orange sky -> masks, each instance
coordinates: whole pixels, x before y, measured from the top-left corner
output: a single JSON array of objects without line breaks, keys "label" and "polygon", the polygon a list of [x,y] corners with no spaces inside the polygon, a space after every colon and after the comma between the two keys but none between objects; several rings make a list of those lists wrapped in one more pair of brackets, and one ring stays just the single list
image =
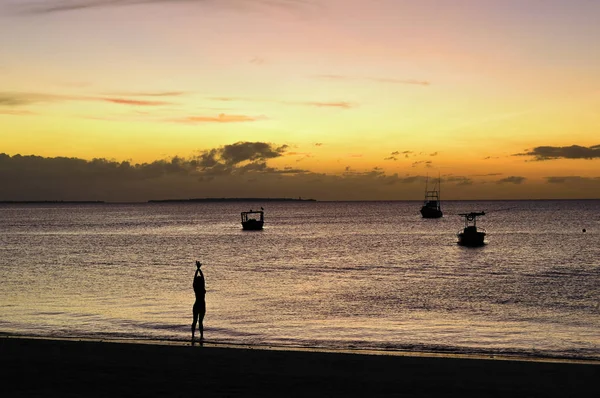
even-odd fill
[{"label": "orange sky", "polygon": [[[442,176],[446,199],[600,198],[600,45],[600,2],[580,0],[511,1],[293,0],[252,1],[232,0],[111,1],[103,0],[0,0],[0,142],[2,186],[0,200],[58,199],[145,200],[161,196],[280,196],[311,196],[321,199],[420,199],[426,176]],[[124,162],[165,166],[174,156],[185,160],[186,178],[168,173],[136,181],[138,193],[97,188],[83,193],[71,186],[70,166],[53,174],[54,188],[19,182],[45,180],[57,157],[82,159],[94,179],[92,158],[114,165]],[[211,150],[215,151],[219,172],[206,161]],[[227,148],[242,156],[229,159]],[[109,180],[122,178],[113,174],[101,178]],[[26,164],[37,158],[35,167]]]}]

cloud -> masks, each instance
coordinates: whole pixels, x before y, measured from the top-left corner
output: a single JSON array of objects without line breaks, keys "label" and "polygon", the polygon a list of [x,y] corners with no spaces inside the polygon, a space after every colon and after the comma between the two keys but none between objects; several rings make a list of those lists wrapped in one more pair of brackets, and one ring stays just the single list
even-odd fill
[{"label": "cloud", "polygon": [[328,107],[339,108],[348,109],[354,107],[351,103],[343,101],[335,102],[320,102],[314,101],[316,102],[285,102],[283,103],[294,104],[305,105],[309,106],[322,107]]},{"label": "cloud", "polygon": [[432,157],[439,155],[438,154],[438,152],[434,152],[430,154],[428,155]]},{"label": "cloud", "polygon": [[347,166],[343,175],[348,176],[365,176],[380,177],[385,176],[385,172],[383,172],[380,168],[376,167],[370,170],[366,171],[356,171],[351,169],[350,166]]},{"label": "cloud", "polygon": [[20,106],[24,106],[36,103],[43,102],[50,102],[54,101],[67,100],[73,97],[69,97],[49,94],[32,93],[16,92],[5,92],[0,94],[0,106],[16,107]]},{"label": "cloud", "polygon": [[345,80],[364,81],[368,81],[380,83],[410,85],[429,86],[431,83],[427,81],[412,79],[383,78],[369,77],[360,77],[343,75],[329,74],[322,74],[313,76],[318,79],[333,80],[337,80],[341,81]]},{"label": "cloud", "polygon": [[389,160],[396,161],[398,160],[397,155],[401,154],[400,153],[399,151],[395,151],[391,152],[389,157],[384,158],[384,160]]},{"label": "cloud", "polygon": [[252,100],[239,97],[211,97],[207,99],[210,99],[216,101],[228,102],[237,101],[252,101]]},{"label": "cloud", "polygon": [[475,174],[472,176],[479,177],[496,176],[504,175],[502,174],[504,173],[488,173],[486,174]]},{"label": "cloud", "polygon": [[600,177],[593,177],[571,176],[551,176],[546,178],[547,183],[554,184],[568,184],[589,183],[600,183]]},{"label": "cloud", "polygon": [[266,63],[266,61],[264,58],[256,56],[255,56],[249,60],[249,63],[257,65],[261,65]]},{"label": "cloud", "polygon": [[265,160],[268,159],[283,156],[288,147],[286,144],[278,147],[274,147],[273,144],[262,142],[238,142],[233,144],[224,146],[218,151],[222,159],[228,164],[236,164],[245,161]]},{"label": "cloud", "polygon": [[42,102],[54,102],[77,101],[92,101],[107,102],[124,105],[145,106],[152,106],[173,105],[174,103],[165,101],[143,100],[113,97],[93,96],[79,96],[38,93],[20,92],[14,93],[0,93],[0,106],[17,107],[25,106]]},{"label": "cloud", "polygon": [[155,92],[125,92],[110,94],[110,95],[114,96],[118,96],[145,97],[167,97],[182,96],[188,93],[187,92],[181,91],[159,91]]},{"label": "cloud", "polygon": [[513,183],[511,184],[522,184],[526,179],[525,177],[519,176],[510,176],[505,178],[496,181],[497,184]]},{"label": "cloud", "polygon": [[203,151],[198,155],[188,158],[176,157],[145,163],[133,164],[129,161],[117,161],[105,159],[86,160],[75,158],[61,157],[49,158],[32,155],[28,156],[0,154],[0,200],[109,200],[144,201],[159,195],[178,195],[168,191],[174,190],[183,194],[199,189],[190,190],[188,186],[198,187],[198,181],[209,181],[220,178],[224,185],[240,183],[239,178],[254,175],[294,175],[307,172],[298,168],[286,167],[282,169],[273,168],[267,164],[268,160],[284,156],[287,150],[287,145],[276,145],[264,142],[238,142],[233,144]]},{"label": "cloud", "polygon": [[318,143],[313,144],[318,147],[323,146],[323,143],[318,142]]},{"label": "cloud", "polygon": [[413,85],[428,86],[430,85],[430,82],[426,81],[411,79],[404,79],[384,78],[366,78],[366,80],[369,80],[382,83],[401,84]]},{"label": "cloud", "polygon": [[[152,199],[219,197],[309,197],[321,200],[421,200],[426,175],[409,175],[387,174],[379,167],[364,170],[348,168],[342,173],[320,173],[293,167],[296,158],[289,156],[288,146],[265,142],[242,142],[202,150],[189,157],[175,157],[143,163],[137,163],[100,158],[89,160],[70,157],[49,157],[0,154],[0,201],[21,200],[100,200],[116,202],[145,201]],[[537,197],[541,185],[529,184],[516,185],[513,189],[496,184],[476,182],[465,176],[442,176],[446,199],[485,199]],[[597,197],[600,190],[600,178],[570,176],[566,177],[547,177],[548,184],[543,184],[552,197]],[[567,189],[558,184],[569,184]]]},{"label": "cloud", "polygon": [[212,97],[208,99],[211,99],[215,101],[232,102],[236,101],[245,102],[273,103],[285,105],[298,106],[323,107],[340,108],[347,109],[355,107],[355,105],[349,102],[345,101],[285,101],[265,99],[250,98],[236,97]]},{"label": "cloud", "polygon": [[513,156],[533,156],[535,161],[539,161],[559,159],[591,159],[600,158],[600,145],[596,145],[587,147],[576,145],[562,147],[544,146],[536,147],[529,151],[522,153],[513,154]]},{"label": "cloud", "polygon": [[217,116],[190,116],[182,118],[177,119],[173,119],[173,121],[181,123],[188,123],[192,124],[199,123],[227,123],[250,122],[265,119],[265,116],[256,117],[244,115],[230,115],[222,113]]},{"label": "cloud", "polygon": [[[18,5],[14,5],[14,9],[17,13],[24,14],[48,14],[88,9],[97,8],[130,6],[146,4],[169,3],[169,4],[180,3],[194,3],[210,5],[221,4],[229,6],[234,6],[238,5],[241,9],[245,9],[249,2],[238,0],[221,0],[217,1],[199,0],[48,0],[42,1],[20,0]],[[253,0],[252,5],[256,7],[283,8],[289,10],[295,10],[301,7],[306,7],[309,3],[303,0]]]},{"label": "cloud", "polygon": [[461,176],[450,176],[445,178],[442,180],[446,183],[455,183],[460,186],[472,185],[474,182],[473,180],[467,177]]},{"label": "cloud", "polygon": [[422,161],[417,161],[412,163],[411,167],[416,167],[420,165],[424,165],[425,167],[430,168],[432,164],[432,161],[428,161],[420,160]]},{"label": "cloud", "polygon": [[154,106],[171,105],[174,103],[163,101],[159,101],[137,100],[132,99],[114,98],[97,98],[100,100],[113,103],[126,105],[145,106]]},{"label": "cloud", "polygon": [[35,115],[36,113],[31,111],[25,110],[16,110],[10,109],[8,110],[0,110],[0,115],[7,115],[20,116],[31,115]]}]

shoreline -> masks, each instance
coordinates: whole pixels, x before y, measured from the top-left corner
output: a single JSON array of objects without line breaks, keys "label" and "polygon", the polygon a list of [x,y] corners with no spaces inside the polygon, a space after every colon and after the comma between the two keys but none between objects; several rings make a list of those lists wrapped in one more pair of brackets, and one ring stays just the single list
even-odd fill
[{"label": "shoreline", "polygon": [[[203,346],[213,348],[284,351],[325,353],[336,354],[367,355],[436,358],[449,358],[464,359],[510,361],[564,363],[595,365],[600,365],[600,358],[575,358],[571,357],[543,356],[477,352],[466,353],[447,351],[443,352],[393,349],[357,348],[332,348],[317,346],[302,346],[267,344],[255,344],[224,342],[209,340],[205,340]],[[189,340],[151,339],[133,338],[107,338],[85,337],[73,337],[69,336],[63,337],[10,334],[0,334],[0,340],[7,339],[21,339],[78,342],[149,345],[160,346],[186,347],[191,345]]]},{"label": "shoreline", "polygon": [[157,396],[183,395],[279,397],[284,396],[483,396],[595,396],[594,391],[600,392],[600,386],[597,382],[600,372],[600,364],[502,359],[404,355],[379,355],[368,353],[353,353],[247,347],[199,346],[130,342],[67,340],[2,336],[0,340],[0,360],[8,396],[40,396],[44,395],[71,396]]}]

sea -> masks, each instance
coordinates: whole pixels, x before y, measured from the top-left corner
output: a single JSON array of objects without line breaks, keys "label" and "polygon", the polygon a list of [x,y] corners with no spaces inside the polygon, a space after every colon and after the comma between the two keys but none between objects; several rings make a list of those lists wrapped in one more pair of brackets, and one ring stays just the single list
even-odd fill
[{"label": "sea", "polygon": [[[0,204],[0,335],[58,338],[108,339],[189,344],[194,298],[192,282],[198,259],[205,274],[207,313],[204,321],[206,343],[315,349],[429,353],[600,360],[600,200],[533,200],[525,201],[442,201],[443,219],[421,219],[419,201],[329,202],[312,201],[119,203],[65,203]],[[483,210],[486,214],[477,218],[477,226],[487,230],[486,245],[476,248],[458,246],[456,233],[465,226],[460,213]],[[266,213],[263,231],[243,231],[239,212],[262,207]]]}]

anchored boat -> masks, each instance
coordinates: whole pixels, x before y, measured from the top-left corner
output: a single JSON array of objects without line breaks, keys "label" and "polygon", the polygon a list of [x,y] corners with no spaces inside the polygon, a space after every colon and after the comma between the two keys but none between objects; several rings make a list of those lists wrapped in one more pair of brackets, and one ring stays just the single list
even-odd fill
[{"label": "anchored boat", "polygon": [[458,239],[458,244],[465,246],[475,247],[484,245],[484,239],[486,235],[486,231],[483,229],[478,229],[476,225],[476,221],[477,217],[485,215],[485,212],[477,212],[463,213],[458,215],[465,217],[465,226],[463,230],[457,233]]},{"label": "anchored boat", "polygon": [[428,178],[426,182],[426,186],[424,204],[421,209],[420,212],[423,218],[440,218],[444,215],[441,210],[440,197],[440,180],[439,177],[437,182],[434,186],[433,190],[428,190]]},{"label": "anchored boat", "polygon": [[244,230],[262,230],[264,223],[264,212],[262,208],[258,211],[251,210],[247,212],[241,212],[241,220],[242,226]]}]

